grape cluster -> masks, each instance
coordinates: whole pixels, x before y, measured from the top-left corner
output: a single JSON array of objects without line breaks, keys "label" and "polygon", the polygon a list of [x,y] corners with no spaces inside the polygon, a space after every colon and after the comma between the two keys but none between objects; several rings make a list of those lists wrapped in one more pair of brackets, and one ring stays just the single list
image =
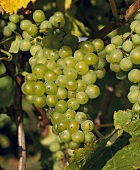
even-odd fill
[{"label": "grape cluster", "polygon": [[[31,70],[31,72],[25,75],[25,82],[23,83],[21,88],[27,99],[25,100],[39,108],[52,109],[54,111],[48,114],[53,125],[53,132],[59,136],[61,141],[68,144],[69,148],[75,149],[83,145],[84,143],[91,142],[95,139],[93,132],[94,128],[94,124],[89,115],[85,111],[81,110],[81,106],[85,106],[89,100],[97,98],[100,94],[100,88],[95,84],[98,79],[102,79],[105,75],[106,71],[105,68],[106,62],[105,58],[106,56],[104,44],[102,40],[98,38],[93,40],[88,40],[78,43],[78,37],[62,30],[65,24],[65,16],[60,12],[56,12],[48,20],[42,10],[37,10],[33,12],[32,21],[25,19],[17,14],[13,14],[9,16],[9,21],[5,24],[1,19],[2,32],[5,38],[15,34],[21,37],[21,41],[16,45],[19,45],[19,50],[26,54],[26,53],[30,54],[29,62]],[[20,32],[21,36],[17,33]]]},{"label": "grape cluster", "polygon": [[110,65],[110,69],[115,72],[116,72],[116,77],[120,79],[123,79],[127,77],[130,82],[134,84],[130,87],[130,91],[128,95],[128,97],[129,101],[133,104],[132,109],[133,110],[138,113],[140,113],[140,100],[139,102],[140,96],[140,29],[139,31],[140,25],[140,11],[138,11],[134,16],[134,18],[130,25],[130,32],[125,33],[122,35],[117,35],[111,39],[111,43],[106,46],[105,49],[106,53],[106,57],[107,63],[108,61]]}]

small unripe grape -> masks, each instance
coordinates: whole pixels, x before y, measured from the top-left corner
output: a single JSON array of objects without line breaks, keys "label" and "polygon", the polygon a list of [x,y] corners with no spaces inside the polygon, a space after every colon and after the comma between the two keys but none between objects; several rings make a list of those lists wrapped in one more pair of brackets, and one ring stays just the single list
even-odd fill
[{"label": "small unripe grape", "polygon": [[128,74],[128,77],[129,81],[133,82],[131,83],[136,83],[140,82],[140,70],[136,69],[132,69]]},{"label": "small unripe grape", "polygon": [[35,22],[40,23],[44,21],[45,19],[45,15],[43,11],[41,10],[35,10],[33,14],[33,18]]}]

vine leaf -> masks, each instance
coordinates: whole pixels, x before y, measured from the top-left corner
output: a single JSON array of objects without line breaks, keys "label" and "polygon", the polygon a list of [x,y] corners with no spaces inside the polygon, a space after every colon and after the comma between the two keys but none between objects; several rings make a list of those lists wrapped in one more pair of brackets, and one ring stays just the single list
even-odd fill
[{"label": "vine leaf", "polygon": [[21,7],[26,8],[28,4],[30,1],[34,2],[35,0],[0,0],[0,4],[7,14],[8,13],[17,13],[18,9],[23,8]]},{"label": "vine leaf", "polygon": [[[107,137],[99,140],[93,143],[85,145],[85,147],[83,148],[78,149],[75,151],[75,155],[69,160],[69,165],[63,170],[69,170],[73,169],[80,170],[94,170],[92,169],[101,170],[109,170],[107,169],[114,170],[119,169],[123,170],[128,169],[126,170],[139,169],[140,167],[140,149],[139,151],[140,145],[140,126],[139,115],[130,110],[126,110],[128,111],[119,111],[114,113],[114,123],[115,129],[114,133],[113,133]],[[109,140],[111,144],[108,145]],[[114,138],[114,141],[111,140]]]},{"label": "vine leaf", "polygon": [[22,40],[22,37],[18,35],[17,34],[15,41],[12,42],[9,50],[10,53],[18,53],[21,40]]}]

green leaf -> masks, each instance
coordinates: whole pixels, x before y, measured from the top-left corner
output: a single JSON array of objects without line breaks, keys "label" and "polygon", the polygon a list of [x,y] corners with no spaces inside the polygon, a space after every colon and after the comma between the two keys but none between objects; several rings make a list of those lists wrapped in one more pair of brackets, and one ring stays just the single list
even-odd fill
[{"label": "green leaf", "polygon": [[9,52],[12,53],[18,53],[20,44],[20,42],[22,39],[22,37],[18,35],[17,34],[15,41],[13,41],[10,47]]}]

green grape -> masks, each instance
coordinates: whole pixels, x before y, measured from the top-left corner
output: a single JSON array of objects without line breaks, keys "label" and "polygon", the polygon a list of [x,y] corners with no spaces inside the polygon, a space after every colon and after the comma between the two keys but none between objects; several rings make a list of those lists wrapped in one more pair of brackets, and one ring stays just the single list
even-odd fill
[{"label": "green grape", "polygon": [[33,57],[37,52],[38,50],[42,49],[41,45],[37,44],[39,45],[32,45],[30,49],[30,53]]},{"label": "green grape", "polygon": [[107,54],[105,49],[105,47],[102,51],[97,53],[97,55],[101,58],[106,58],[106,54]]},{"label": "green grape", "polygon": [[92,53],[87,53],[84,57],[84,62],[88,65],[94,65],[98,63],[98,58],[96,54]]},{"label": "green grape", "polygon": [[64,70],[64,75],[65,75],[67,79],[76,79],[78,75],[76,70],[73,68],[68,68]]},{"label": "green grape", "polygon": [[72,98],[76,98],[77,91],[73,90],[75,91],[72,91],[68,90],[68,98],[67,96],[68,99]]},{"label": "green grape", "polygon": [[55,72],[51,70],[50,70],[46,72],[44,76],[45,82],[52,82],[57,80],[57,76]]},{"label": "green grape", "polygon": [[60,16],[52,16],[49,21],[50,21],[52,25],[58,28],[60,28],[64,27],[65,23],[65,21],[64,17]]},{"label": "green grape", "polygon": [[[121,46],[123,42],[122,36],[121,35],[117,35],[111,39],[111,43],[115,45],[116,46]],[[113,51],[114,51],[114,50],[113,49]]]},{"label": "green grape", "polygon": [[76,115],[76,112],[74,110],[68,109],[64,114],[64,118],[69,119],[74,119]]},{"label": "green grape", "polygon": [[73,91],[77,89],[77,81],[74,79],[67,79],[66,83],[66,87],[69,91]]},{"label": "green grape", "polygon": [[121,61],[123,57],[123,53],[120,51],[122,50],[116,49],[112,51],[110,55],[110,62],[114,64],[119,63],[121,62],[119,61]]},{"label": "green grape", "polygon": [[0,76],[4,74],[5,72],[6,74],[6,68],[2,61],[0,61]]},{"label": "green grape", "polygon": [[46,96],[44,95],[40,96],[34,96],[34,105],[39,108],[43,108],[46,104]]},{"label": "green grape", "polygon": [[55,111],[62,113],[65,113],[68,108],[68,105],[66,101],[64,100],[60,100],[56,103],[55,107]]},{"label": "green grape", "polygon": [[129,92],[136,90],[140,90],[139,86],[137,85],[139,84],[135,84],[131,86],[129,90],[131,91]]},{"label": "green grape", "polygon": [[132,62],[133,63],[137,65],[139,65],[140,63],[140,48],[134,48],[130,53],[130,58]]},{"label": "green grape", "polygon": [[110,65],[110,69],[115,72],[120,72],[121,71],[120,64],[115,63],[117,64],[113,63],[115,64],[111,63]]},{"label": "green grape", "polygon": [[59,16],[64,17],[63,13],[59,11],[58,11],[54,13],[54,16]]},{"label": "green grape", "polygon": [[77,83],[78,83],[76,91],[78,92],[83,91],[85,91],[87,86],[85,82],[83,80],[79,79],[78,81],[77,79]]},{"label": "green grape", "polygon": [[96,69],[100,69],[104,68],[106,64],[106,60],[103,58],[99,57],[98,59],[99,59],[98,63],[92,66]]},{"label": "green grape", "polygon": [[42,22],[41,23],[39,27],[41,33],[42,32],[49,32],[52,28],[52,24],[49,22],[51,21],[45,20]]},{"label": "green grape", "polygon": [[30,39],[22,39],[20,42],[20,46],[19,46],[21,51],[25,52],[30,50],[31,46],[31,44],[29,40]]},{"label": "green grape", "polygon": [[140,70],[136,69],[132,69],[128,74],[128,78],[130,82],[135,83],[136,83],[140,82]]},{"label": "green grape", "polygon": [[20,19],[18,14],[13,14],[9,16],[9,20],[13,23],[15,23],[15,24],[19,22]]},{"label": "green grape", "polygon": [[[53,154],[53,158],[57,161],[59,161],[63,159],[64,157],[64,152],[60,150],[54,153]],[[57,167],[58,169],[58,164]],[[55,168],[53,169],[55,170]]]},{"label": "green grape", "polygon": [[77,65],[76,63],[75,68],[78,74],[81,75],[85,75],[89,70],[89,68],[87,64],[83,61],[79,61],[78,63],[77,61]]},{"label": "green grape", "polygon": [[50,107],[55,107],[56,103],[57,105],[58,99],[56,95],[49,94],[51,95],[47,95],[46,100],[46,104]]},{"label": "green grape", "polygon": [[96,74],[93,70],[89,70],[88,73],[82,76],[82,81],[86,83],[87,85],[92,84],[94,84],[96,82],[97,76],[96,78]]},{"label": "green grape", "polygon": [[123,80],[127,78],[127,73],[121,70],[120,71],[116,73],[116,78],[120,80]]},{"label": "green grape", "polygon": [[86,104],[88,102],[89,98],[87,93],[83,92],[79,92],[76,94],[76,98],[80,104]]},{"label": "green grape", "polygon": [[59,50],[59,56],[63,59],[67,57],[72,56],[72,49],[68,46],[62,46]]},{"label": "green grape", "polygon": [[44,65],[46,64],[39,63],[35,65],[32,69],[32,73],[36,75],[37,79],[43,79],[47,70],[46,66]]},{"label": "green grape", "polygon": [[57,63],[57,68],[58,66],[61,70],[62,69],[66,68],[65,63],[65,61],[61,58],[59,59],[58,59],[56,63]]},{"label": "green grape", "polygon": [[54,124],[58,123],[62,120],[64,119],[63,114],[58,112],[53,112],[51,119],[52,123]]},{"label": "green grape", "polygon": [[66,99],[68,95],[68,93],[66,89],[67,88],[62,87],[58,87],[57,92],[56,94],[57,98],[61,100],[62,99]]},{"label": "green grape", "polygon": [[49,148],[51,152],[56,152],[60,150],[60,143],[58,141],[54,141],[50,143]]},{"label": "green grape", "polygon": [[[43,52],[44,52],[42,48],[40,49],[38,49],[34,57],[39,58],[43,57]],[[45,57],[44,56],[44,58],[45,58]]]},{"label": "green grape", "polygon": [[57,75],[58,76],[63,74],[63,72],[60,68],[56,66],[56,67],[53,68],[53,70]]},{"label": "green grape", "polygon": [[128,57],[124,58],[123,58],[120,63],[119,65],[120,65],[121,70],[125,71],[129,71],[133,66],[133,64],[130,58]]},{"label": "green grape", "polygon": [[68,147],[73,150],[78,149],[80,147],[80,143],[79,143],[72,141],[70,143],[69,141]]},{"label": "green grape", "polygon": [[77,110],[78,109],[80,105],[77,99],[75,98],[71,98],[67,101],[68,107],[69,109],[73,110]]},{"label": "green grape", "polygon": [[75,116],[75,120],[81,124],[82,123],[86,120],[87,120],[87,115],[83,112],[77,112],[77,114]]},{"label": "green grape", "polygon": [[97,38],[92,41],[92,42],[95,48],[96,53],[97,52],[101,52],[104,48],[104,43],[101,39]]},{"label": "green grape", "polygon": [[70,56],[64,59],[65,68],[75,68],[76,63],[77,63],[75,59],[73,58],[75,57]]},{"label": "green grape", "polygon": [[133,34],[132,37],[132,43],[135,45],[139,45],[140,43],[140,35],[136,34]]},{"label": "green grape", "polygon": [[79,49],[84,53],[91,53],[96,50],[95,49],[95,48],[92,42],[93,41],[88,40],[81,42],[79,45]]},{"label": "green grape", "polygon": [[27,20],[22,20],[20,23],[20,29],[24,31],[26,31],[29,25],[33,24],[32,23],[31,21],[26,19]]},{"label": "green grape", "polygon": [[105,50],[107,54],[112,54],[110,53],[116,49],[116,46],[113,44],[108,44],[105,48]]},{"label": "green grape", "polygon": [[66,84],[67,80],[65,76],[63,75],[59,75],[56,80],[55,83],[58,85],[56,86],[62,87],[66,87]]},{"label": "green grape", "polygon": [[94,141],[95,139],[95,135],[91,132],[85,131],[84,134],[85,134],[85,138],[84,143],[89,143]]},{"label": "green grape", "polygon": [[140,20],[140,16],[139,9],[137,13],[136,11],[136,14],[134,16],[134,20]]},{"label": "green grape", "polygon": [[139,22],[135,25],[134,30],[134,32],[139,35],[140,35],[140,22]]},{"label": "green grape", "polygon": [[137,102],[132,106],[132,110],[137,113],[140,114],[140,106],[138,102]]},{"label": "green grape", "polygon": [[77,123],[77,121],[73,119],[69,119],[68,131],[72,134],[73,133],[78,130],[80,126],[79,123],[78,121]]},{"label": "green grape", "polygon": [[105,77],[106,72],[105,68],[101,68],[103,69],[95,69],[94,71],[96,75],[97,79],[103,79],[101,78]]},{"label": "green grape", "polygon": [[5,20],[1,19],[0,20],[0,29],[2,29],[6,24]]},{"label": "green grape", "polygon": [[29,35],[34,36],[37,34],[38,30],[37,26],[34,24],[30,24],[27,28],[27,30],[26,30]]},{"label": "green grape", "polygon": [[129,92],[127,96],[129,101],[132,103],[136,103],[138,99],[139,93],[139,88],[138,90],[134,90]]},{"label": "green grape", "polygon": [[23,31],[22,33],[22,37],[25,39],[27,39],[31,40],[32,39],[31,35],[28,34],[27,31]]},{"label": "green grape", "polygon": [[2,32],[5,37],[7,37],[11,36],[12,32],[8,26],[4,26]]},{"label": "green grape", "polygon": [[21,87],[23,93],[26,94],[33,95],[34,94],[33,87],[34,83],[29,81],[28,82],[24,82]]},{"label": "green grape", "polygon": [[61,132],[65,130],[67,130],[69,124],[69,120],[63,119],[65,120],[61,120],[58,124],[57,122],[57,128],[59,132]]},{"label": "green grape", "polygon": [[84,55],[85,57],[84,51],[83,53],[81,49],[79,49],[75,51],[74,54],[74,59],[77,61],[83,61],[84,59]]},{"label": "green grape", "polygon": [[44,21],[45,19],[45,15],[43,11],[41,10],[35,10],[33,13],[33,19],[36,23],[40,23]]},{"label": "green grape", "polygon": [[128,40],[127,39],[124,43],[123,41],[122,48],[123,50],[127,52],[129,52],[133,49],[133,45],[132,41]]},{"label": "green grape", "polygon": [[26,94],[25,98],[27,102],[29,102],[31,104],[35,103],[34,102],[34,95],[32,95]]},{"label": "green grape", "polygon": [[33,94],[37,96],[42,96],[45,92],[45,86],[43,82],[41,81],[36,81],[38,82],[34,82],[33,89]]},{"label": "green grape", "polygon": [[92,99],[97,98],[100,94],[100,90],[98,86],[96,85],[90,84],[92,85],[88,85],[85,92],[86,92],[90,99]]},{"label": "green grape", "polygon": [[12,22],[9,22],[8,25],[9,28],[12,32],[16,30],[17,26],[17,25]]},{"label": "green grape", "polygon": [[50,50],[48,57],[48,59],[55,61],[57,61],[59,59],[59,55],[58,50],[54,49]]},{"label": "green grape", "polygon": [[45,64],[48,69],[53,70],[54,67],[56,67],[56,62],[53,60],[46,60]]},{"label": "green grape", "polygon": [[[46,59],[50,59],[48,58],[50,55],[51,49],[49,48],[43,48],[43,55]],[[53,49],[52,50],[53,52]],[[55,50],[54,49],[54,51],[55,51]]]},{"label": "green grape", "polygon": [[57,85],[53,82],[49,82],[45,83],[45,92],[48,94],[52,94],[53,95],[57,93],[58,89]]},{"label": "green grape", "polygon": [[83,123],[82,121],[81,128],[83,131],[92,131],[94,128],[94,123],[90,120],[85,120]]},{"label": "green grape", "polygon": [[85,137],[84,132],[80,131],[82,130],[79,130],[75,131],[72,135],[72,141],[77,142],[75,143],[80,143],[84,142]]},{"label": "green grape", "polygon": [[28,81],[33,82],[37,81],[37,78],[35,74],[31,73],[27,73],[24,78],[25,81]]}]

